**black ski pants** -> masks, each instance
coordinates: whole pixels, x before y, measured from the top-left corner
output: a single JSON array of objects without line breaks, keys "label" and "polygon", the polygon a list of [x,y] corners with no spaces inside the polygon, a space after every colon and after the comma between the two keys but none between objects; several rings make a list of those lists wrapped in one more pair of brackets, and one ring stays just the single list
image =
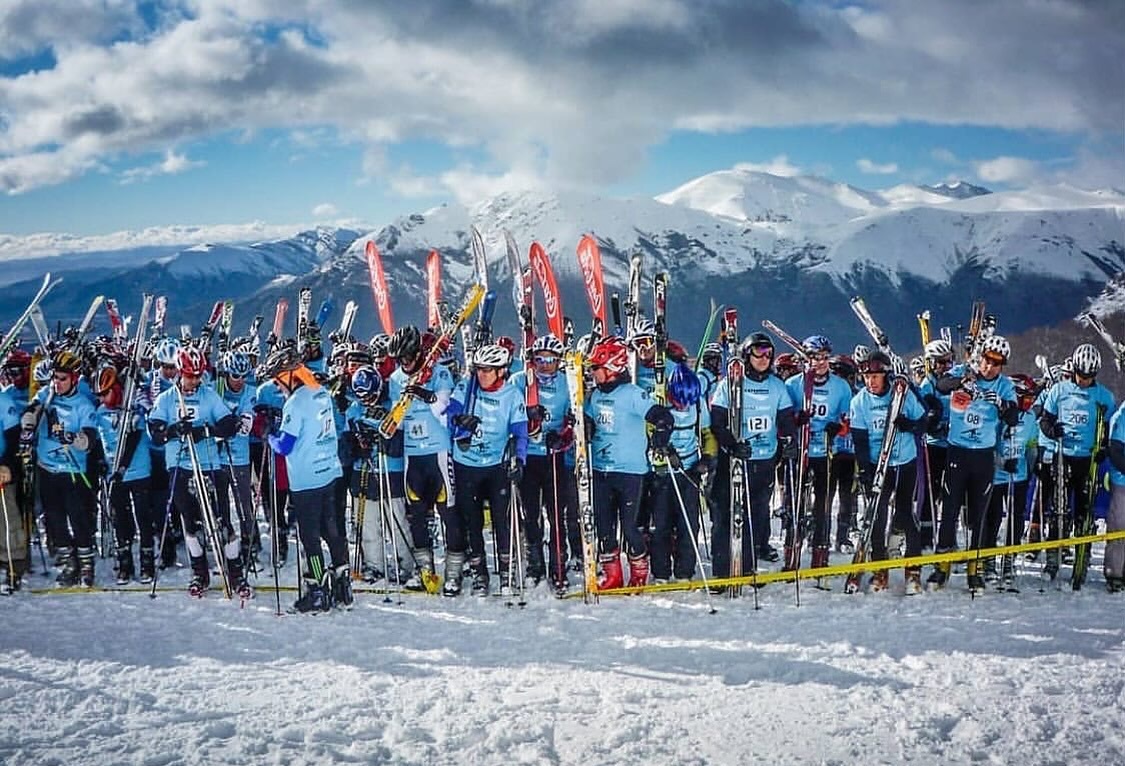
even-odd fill
[{"label": "black ski pants", "polygon": [[[879,497],[875,501],[870,540],[871,561],[887,560],[888,517],[890,517],[890,529],[902,531],[906,539],[906,557],[921,555],[921,537],[919,527],[915,520],[913,510],[915,484],[917,480],[917,460],[894,467],[888,467]],[[894,505],[893,515],[888,511],[892,501]],[[867,512],[871,512],[870,506]]]},{"label": "black ski pants", "polygon": [[[428,521],[431,510],[436,510],[444,520],[446,516],[447,495],[445,475],[439,460],[439,454],[409,456],[405,473],[405,491],[407,519],[410,527],[413,546],[417,549],[432,549],[433,545]],[[449,548],[448,537],[445,545]]]},{"label": "black ski pants", "polygon": [[646,540],[637,525],[637,511],[643,487],[644,475],[594,470],[592,474],[593,486],[593,502],[599,541],[599,553],[610,554],[619,549],[617,536],[619,526],[625,541],[626,555],[634,557],[643,556],[647,551]]},{"label": "black ski pants", "polygon": [[970,547],[975,548],[979,547],[984,531],[984,519],[991,495],[995,466],[995,449],[970,449],[950,445],[948,452],[948,461],[945,473],[945,487],[937,546],[936,551],[942,552],[955,550],[957,545],[957,527],[962,503],[966,508],[966,520],[970,537]]},{"label": "black ski pants", "polygon": [[[742,541],[742,566],[744,574],[756,567],[758,554],[768,550],[770,531],[770,504],[776,476],[774,459],[744,460],[747,486],[744,501],[744,508],[748,506],[748,513],[744,513]],[[720,450],[714,485],[715,504],[712,509],[712,556],[713,576],[722,578],[730,575],[731,532],[731,511],[730,458],[726,450]]]},{"label": "black ski pants", "polygon": [[454,461],[454,473],[457,490],[453,509],[443,509],[441,516],[445,527],[447,551],[456,553],[469,552],[469,558],[483,558],[486,552],[483,535],[485,501],[489,504],[493,530],[493,541],[498,556],[507,559],[509,551],[510,517],[510,482],[505,464],[483,467],[468,466]]}]

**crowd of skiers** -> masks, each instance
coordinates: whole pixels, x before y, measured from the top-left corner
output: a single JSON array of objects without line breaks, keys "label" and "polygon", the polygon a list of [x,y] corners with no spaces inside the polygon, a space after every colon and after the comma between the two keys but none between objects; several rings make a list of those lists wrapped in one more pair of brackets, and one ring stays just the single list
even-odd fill
[{"label": "crowd of skiers", "polygon": [[[287,562],[292,528],[304,553],[298,612],[351,604],[353,579],[454,595],[490,593],[492,574],[507,588],[546,581],[561,594],[584,580],[596,555],[598,590],[699,578],[701,537],[709,541],[710,577],[719,581],[776,562],[798,569],[807,537],[811,568],[827,567],[833,552],[850,560],[859,544],[868,560],[1054,539],[1092,531],[1092,475],[1107,458],[1112,492],[1108,529],[1125,529],[1125,424],[1110,392],[1096,380],[1103,359],[1095,346],[1085,343],[1039,378],[1007,371],[1009,343],[993,333],[959,355],[948,340],[931,340],[909,365],[891,354],[861,346],[841,355],[824,335],[812,335],[784,354],[765,331],[706,343],[696,359],[641,317],[626,334],[577,341],[541,334],[518,359],[510,338],[486,339],[461,357],[449,332],[405,326],[362,342],[348,336],[322,340],[314,323],[298,339],[272,342],[264,353],[256,337],[202,339],[155,338],[139,351],[120,339],[63,337],[31,352],[16,347],[3,359],[0,593],[20,588],[37,542],[54,557],[59,587],[94,587],[98,545],[112,539],[116,581],[149,583],[186,556],[194,596],[211,586],[210,550],[227,591],[248,599],[266,539],[274,569]],[[1014,557],[969,561],[966,584],[979,593],[993,572],[1000,587],[1012,587]],[[1106,546],[1104,576],[1109,591],[1124,589],[1125,543]],[[1042,572],[1051,579],[1081,549],[1052,548],[1043,555]],[[927,577],[931,588],[946,586],[951,565],[941,562]],[[920,568],[905,569],[907,594],[924,589]],[[870,575],[870,590],[888,588],[887,569]],[[776,525],[784,535],[783,552],[769,544]],[[385,427],[396,406],[405,406],[393,429]],[[444,550],[440,577],[434,550]],[[269,531],[259,535],[259,510]]]}]

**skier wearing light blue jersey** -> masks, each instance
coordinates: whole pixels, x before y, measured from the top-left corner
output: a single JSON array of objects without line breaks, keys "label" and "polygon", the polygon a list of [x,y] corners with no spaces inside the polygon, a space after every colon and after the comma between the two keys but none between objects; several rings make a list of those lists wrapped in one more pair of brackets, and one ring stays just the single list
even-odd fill
[{"label": "skier wearing light blue jersey", "polygon": [[[905,536],[907,557],[921,554],[920,531],[913,514],[913,495],[916,479],[918,453],[915,436],[924,432],[935,415],[928,412],[910,388],[906,389],[901,411],[893,423],[895,434],[878,497],[871,497],[879,456],[884,444],[893,397],[892,360],[883,351],[873,351],[859,367],[865,384],[854,396],[850,405],[850,426],[855,445],[860,483],[868,500],[870,560],[883,561],[888,557],[887,535],[889,519],[892,530],[902,530]],[[922,590],[920,570],[912,567],[906,570],[906,595],[914,595]],[[870,590],[878,592],[886,589],[888,582],[887,569],[880,569],[870,579]],[[889,514],[889,506],[893,498],[895,513]]]},{"label": "skier wearing light blue jersey", "polygon": [[[576,509],[568,507],[569,513],[564,512],[564,500],[573,482],[573,472],[566,470],[563,454],[573,446],[573,420],[569,408],[569,386],[559,367],[566,347],[552,333],[537,337],[532,346],[532,367],[512,376],[509,384],[518,388],[526,397],[529,375],[534,375],[539,399],[539,404],[527,408],[528,420],[540,423],[539,434],[529,440],[527,461],[520,485],[521,500],[525,515],[525,535],[528,546],[527,576],[537,583],[549,571],[555,590],[564,590],[567,584],[566,566],[568,551],[577,558],[581,555],[581,533],[578,527]],[[549,567],[545,566],[543,551],[544,534],[541,509],[545,510],[552,536],[547,544]]]},{"label": "skier wearing light blue jersey", "polygon": [[[192,595],[200,598],[210,585],[210,571],[205,550],[198,536],[206,528],[197,492],[212,493],[213,473],[219,464],[215,438],[227,438],[237,431],[238,421],[215,391],[202,383],[206,362],[203,353],[192,346],[179,351],[179,379],[175,385],[158,396],[149,417],[148,429],[153,442],[165,450],[165,464],[168,468],[172,504],[179,509],[193,574],[188,591]],[[242,566],[240,537],[227,514],[215,519],[226,560],[228,582],[244,597],[249,597],[250,591]],[[205,486],[197,487],[191,452],[186,441],[190,439],[193,444]],[[219,517],[217,504],[211,503]]]},{"label": "skier wearing light blue jersey", "polygon": [[794,404],[786,386],[773,372],[774,342],[766,333],[754,332],[741,343],[739,353],[746,367],[741,385],[742,414],[736,431],[732,431],[730,420],[730,377],[720,380],[710,403],[712,429],[721,448],[716,472],[712,543],[713,571],[716,578],[730,575],[730,535],[731,513],[730,472],[731,460],[745,460],[749,526],[742,536],[742,557],[744,572],[755,571],[759,559],[776,562],[780,556],[770,544],[770,502],[776,478],[776,467],[779,453],[787,459],[797,457],[795,432]]},{"label": "skier wearing light blue jersey", "polygon": [[935,524],[941,516],[940,510],[948,456],[948,436],[950,425],[950,394],[939,392],[936,385],[939,378],[947,374],[953,366],[954,354],[950,341],[940,338],[930,341],[924,348],[924,358],[930,369],[917,389],[928,408],[935,411],[940,407],[941,416],[925,437],[925,453],[922,466],[928,476],[922,487],[926,493],[922,501],[923,511],[921,521],[923,548],[933,547]]},{"label": "skier wearing light blue jersey", "polygon": [[[149,446],[152,469],[151,480],[152,503],[159,513],[166,508],[170,509],[172,514],[168,528],[168,533],[164,536],[160,553],[160,565],[163,570],[177,564],[177,542],[183,539],[183,528],[179,510],[175,503],[169,503],[169,470],[165,463],[165,448],[150,441]],[[153,403],[159,395],[170,389],[175,383],[178,373],[178,360],[181,344],[174,337],[166,337],[157,341],[153,349],[153,365],[144,379],[143,386],[148,402]]]},{"label": "skier wearing light blue jersey", "polygon": [[[955,366],[935,383],[937,392],[950,395],[948,461],[936,552],[956,550],[957,528],[963,503],[966,508],[965,520],[971,548],[980,548],[985,537],[984,530],[995,470],[995,453],[1002,423],[1009,426],[1018,423],[1020,414],[1012,381],[1001,372],[1011,353],[1009,342],[1001,335],[991,335],[981,340],[979,358],[975,367],[965,364]],[[985,583],[977,561],[971,561],[966,565],[968,589],[975,594],[983,591]],[[936,565],[927,582],[936,589],[945,586],[951,569],[949,561]]]},{"label": "skier wearing light blue jersey", "polygon": [[5,384],[3,389],[22,410],[26,408],[29,402],[29,390],[31,379],[31,370],[32,356],[26,350],[17,347],[11,350],[3,361],[2,368],[0,368],[0,380]]},{"label": "skier wearing light blue jersey", "polygon": [[[384,439],[378,432],[379,423],[391,404],[388,387],[377,370],[372,365],[360,365],[351,374],[351,387],[354,397],[347,412],[353,459],[350,487],[357,523],[360,528],[361,576],[370,584],[385,578],[396,585],[405,583],[414,571],[408,530],[403,479],[405,466],[402,429],[398,430],[390,439]],[[385,541],[389,537],[392,550],[388,556]]]},{"label": "skier wearing light blue jersey", "polygon": [[[449,409],[452,424],[467,435],[454,441],[452,454],[457,491],[454,507],[443,514],[447,550],[443,595],[456,596],[461,592],[461,576],[467,555],[473,575],[473,594],[488,594],[489,576],[483,536],[484,504],[488,502],[491,512],[493,536],[502,584],[509,578],[512,552],[508,541],[512,526],[510,487],[521,481],[528,448],[527,421],[524,393],[519,387],[505,384],[505,375],[512,358],[509,350],[497,343],[476,348],[473,358],[473,373],[476,377],[475,395],[468,401],[466,382],[459,384],[453,395]],[[521,578],[525,575],[516,571],[515,576]]]},{"label": "skier wearing light blue jersey", "polygon": [[21,513],[23,500],[17,496],[18,479],[21,468],[19,456],[20,426],[20,415],[27,406],[18,403],[11,387],[0,391],[0,491],[3,501],[0,505],[0,523],[4,524],[5,534],[0,536],[0,595],[7,595],[20,587],[23,576],[29,569],[27,530]]},{"label": "skier wearing light blue jersey", "polygon": [[663,451],[668,445],[673,424],[673,417],[666,407],[655,404],[650,396],[637,386],[628,382],[629,364],[627,346],[621,338],[611,337],[599,341],[592,350],[588,360],[595,386],[585,405],[584,411],[591,461],[594,505],[602,570],[599,589],[620,587],[625,583],[620,552],[617,542],[618,527],[625,540],[630,567],[629,585],[640,586],[647,582],[649,567],[647,544],[637,525],[637,506],[645,474],[649,472],[648,449],[650,445],[647,425],[652,424],[651,447]]},{"label": "skier wearing light blue jersey", "polygon": [[703,476],[714,471],[718,447],[711,430],[710,410],[702,395],[702,380],[684,361],[675,363],[666,383],[666,398],[673,421],[672,431],[665,453],[666,467],[655,471],[652,497],[653,531],[650,546],[652,576],[657,583],[672,580],[692,580],[697,566],[696,542],[700,515],[700,500],[699,487]]},{"label": "skier wearing light blue jersey", "polygon": [[256,387],[247,381],[253,369],[248,356],[241,351],[229,351],[221,357],[219,374],[224,382],[221,399],[238,422],[237,430],[231,437],[217,442],[218,462],[214,476],[219,509],[229,518],[232,496],[241,537],[241,549],[247,561],[256,561],[262,544],[257,530],[256,511],[252,500],[250,442],[256,403]]},{"label": "skier wearing light blue jersey", "polygon": [[[267,437],[270,448],[285,459],[291,501],[298,528],[298,534],[306,555],[305,592],[294,604],[294,610],[304,613],[330,610],[334,605],[351,606],[352,600],[347,541],[344,530],[337,528],[334,506],[335,484],[342,476],[337,450],[337,436],[331,396],[302,362],[295,344],[286,343],[272,353],[263,366],[262,379],[273,378],[285,396],[281,426],[277,434]],[[326,566],[321,540],[327,543],[331,564]]]},{"label": "skier wearing light blue jersey", "polygon": [[[1118,532],[1125,529],[1125,414],[1125,401],[1112,416],[1108,425],[1108,455],[1110,462],[1110,471],[1111,499],[1106,518],[1106,532]],[[1108,592],[1115,593],[1125,591],[1125,540],[1119,539],[1106,542],[1103,571]]]},{"label": "skier wearing light blue jersey", "polygon": [[82,359],[72,351],[62,350],[54,356],[52,385],[39,390],[21,421],[21,439],[34,440],[37,469],[37,484],[50,540],[56,548],[59,571],[57,582],[62,586],[82,585],[88,587],[94,584],[94,542],[93,515],[88,511],[93,502],[92,484],[87,474],[87,454],[97,440],[94,405],[78,391]]},{"label": "skier wearing light blue jersey", "polygon": [[446,414],[453,388],[453,379],[448,369],[440,364],[423,371],[422,366],[429,349],[424,348],[422,335],[416,327],[406,326],[397,329],[388,342],[387,354],[399,364],[388,379],[390,400],[395,403],[408,392],[413,398],[401,425],[404,436],[404,453],[407,459],[405,478],[406,511],[410,526],[416,571],[405,587],[411,590],[425,590],[427,582],[435,582],[433,551],[429,520],[433,513],[442,514],[448,503],[449,489],[444,467],[449,448],[450,436]]},{"label": "skier wearing light blue jersey", "polygon": [[[1022,541],[1024,529],[1024,513],[1027,503],[1030,469],[1033,463],[1039,432],[1037,417],[1031,410],[1039,391],[1033,379],[1023,374],[1012,374],[1011,378],[1016,394],[1020,418],[1014,426],[1003,425],[996,448],[997,460],[986,525],[985,547],[1015,545]],[[1011,554],[1003,556],[1000,574],[1003,586],[1010,588],[1014,574],[1014,558]],[[994,559],[985,559],[985,575],[987,580],[995,571]],[[1004,537],[1000,540],[1000,529],[1006,517],[1008,524]]]},{"label": "skier wearing light blue jersey", "polygon": [[[151,496],[151,455],[144,408],[135,401],[130,413],[123,412],[123,388],[118,371],[112,362],[107,361],[93,374],[93,389],[100,402],[95,414],[95,420],[108,472],[112,472],[108,478],[109,503],[113,509],[114,533],[117,549],[117,582],[122,585],[131,581],[135,573],[132,546],[135,539],[139,542],[140,582],[151,582],[155,575],[155,556],[154,541],[157,534],[157,522]],[[123,416],[132,419],[125,430],[125,442],[118,467],[113,464],[118,447],[118,429]]]},{"label": "skier wearing light blue jersey", "polygon": [[[1068,492],[1073,498],[1073,509],[1055,509],[1048,540],[1059,540],[1058,518],[1063,515],[1070,520],[1075,531],[1092,529],[1092,498],[1087,486],[1088,477],[1094,469],[1090,462],[1099,463],[1105,458],[1106,443],[1104,426],[1115,409],[1113,395],[1095,379],[1102,365],[1100,352],[1092,344],[1082,344],[1075,349],[1070,358],[1074,379],[1057,383],[1049,389],[1044,398],[1039,424],[1044,436],[1059,441],[1063,457],[1062,465]],[[1044,573],[1052,578],[1057,574],[1058,560],[1057,549],[1048,550]],[[1095,441],[1100,422],[1102,428],[1101,443]],[[1069,530],[1062,533],[1069,537]]]},{"label": "skier wearing light blue jersey", "polygon": [[[813,493],[812,520],[812,568],[828,566],[831,525],[828,501],[829,473],[830,466],[829,447],[843,428],[848,415],[852,394],[850,385],[830,371],[831,341],[825,335],[811,335],[801,342],[809,362],[809,369],[788,379],[785,383],[794,404],[798,407],[797,418],[798,425],[808,423],[807,470],[803,481],[812,483]],[[786,525],[786,560],[792,569],[795,553],[791,553],[793,525]]]},{"label": "skier wearing light blue jersey", "polygon": [[[833,441],[831,451],[832,459],[829,463],[829,481],[827,503],[830,509],[835,502],[837,506],[835,548],[837,552],[852,555],[855,546],[850,538],[850,531],[855,528],[856,516],[856,466],[854,440],[850,431],[850,421],[847,418]],[[835,355],[830,361],[830,371],[847,383],[850,391],[849,398],[856,392],[857,369],[851,357],[844,355]]]}]

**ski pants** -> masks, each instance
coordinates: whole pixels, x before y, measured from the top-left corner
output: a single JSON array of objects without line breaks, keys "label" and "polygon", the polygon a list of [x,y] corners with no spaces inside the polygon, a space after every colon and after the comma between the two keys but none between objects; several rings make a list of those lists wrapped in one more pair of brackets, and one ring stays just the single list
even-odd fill
[{"label": "ski pants", "polygon": [[256,525],[256,512],[252,499],[250,465],[232,465],[228,463],[214,471],[214,480],[219,508],[224,518],[231,519],[231,502],[233,497],[235,513],[233,517],[238,519],[242,545],[251,546],[259,543]]},{"label": "ski pants", "polygon": [[[401,568],[404,560],[414,560],[408,537],[409,527],[407,517],[403,483],[403,472],[391,472],[385,475],[368,466],[351,472],[350,492],[356,508],[355,518],[358,529],[358,544],[362,550],[362,559],[366,565],[382,567],[388,562],[384,559],[386,539],[391,539],[392,553]],[[384,515],[384,500],[388,512]]]},{"label": "ski pants", "polygon": [[633,557],[643,556],[647,551],[646,540],[637,525],[637,511],[643,487],[644,475],[594,470],[592,474],[593,501],[599,544],[599,553],[609,554],[619,550],[618,539],[618,525],[625,540],[626,555]]},{"label": "ski pants", "polygon": [[922,534],[923,547],[933,546],[935,530],[940,528],[944,493],[943,489],[948,461],[948,447],[927,444],[920,448],[925,450],[925,454],[919,454],[922,470],[928,471],[924,485],[925,495],[923,502],[920,525]]},{"label": "ski pants", "polygon": [[566,469],[563,452],[545,455],[528,455],[520,487],[520,492],[525,518],[525,535],[529,549],[529,560],[533,560],[531,550],[542,547],[544,540],[544,531],[541,508],[545,513],[550,532],[550,538],[547,542],[550,572],[559,580],[564,575],[568,553],[575,558],[581,558],[582,552],[581,530],[578,523],[576,504],[567,501],[574,482],[573,472]]},{"label": "ski pants", "polygon": [[3,527],[0,531],[0,568],[14,572],[17,576],[27,571],[29,567],[28,554],[28,535],[17,497],[16,483],[9,483],[0,488],[0,523]]},{"label": "ski pants", "polygon": [[312,489],[290,491],[293,513],[297,521],[299,541],[304,548],[310,572],[317,572],[320,564],[324,561],[321,540],[327,543],[332,566],[336,567],[348,564],[348,552],[346,539],[336,525],[335,505],[336,479],[321,487]]},{"label": "ski pants", "polygon": [[90,513],[90,499],[94,494],[82,480],[82,474],[64,472],[56,473],[38,467],[38,486],[48,534],[54,547],[72,547],[91,548],[94,544],[94,528],[95,516]]},{"label": "ski pants", "polygon": [[[405,494],[407,519],[409,523],[414,547],[420,549],[432,549],[433,545],[429,527],[429,515],[435,508],[444,520],[448,497],[445,472],[437,454],[409,456],[405,473]],[[445,546],[449,548],[448,538]]]},{"label": "ski pants", "polygon": [[[1125,578],[1125,540],[1120,539],[1107,542],[1104,557],[1104,573],[1107,578]],[[1125,485],[1112,484],[1112,490],[1110,503],[1106,519],[1106,532],[1113,532],[1125,529]]]},{"label": "ski pants", "polygon": [[483,535],[485,501],[489,503],[493,532],[493,541],[498,560],[510,560],[509,539],[511,531],[511,514],[510,482],[508,478],[506,464],[483,467],[468,466],[454,461],[454,470],[457,492],[453,508],[442,512],[442,519],[445,525],[447,551],[455,553],[467,552],[470,559],[484,558],[486,553]]},{"label": "ski pants", "polygon": [[[776,473],[774,459],[746,460],[746,495],[743,502],[749,513],[744,513],[743,534],[741,543],[742,551],[743,573],[751,571],[757,566],[757,555],[768,550],[770,531],[770,502],[773,492]],[[712,509],[712,558],[713,576],[721,578],[730,576],[731,533],[731,508],[730,459],[725,450],[720,450],[714,486],[715,504]],[[745,522],[748,515],[749,525]]]},{"label": "ski pants", "polygon": [[200,533],[209,534],[205,521],[203,507],[200,501],[201,493],[205,493],[212,510],[220,545],[227,560],[239,559],[241,549],[240,538],[230,520],[229,508],[223,510],[215,500],[213,471],[201,471],[203,486],[198,486],[192,471],[182,467],[173,467],[170,472],[170,480],[172,503],[179,511],[185,538],[185,545],[191,558],[205,557],[205,549],[199,538]]},{"label": "ski pants", "polygon": [[151,465],[150,482],[151,503],[162,515],[169,507],[172,515],[169,526],[171,533],[178,538],[182,525],[179,511],[174,504],[169,505],[170,501],[170,487],[169,474],[165,461],[165,450],[162,448],[150,450]]},{"label": "ski pants", "polygon": [[995,468],[995,450],[991,448],[973,449],[951,446],[948,450],[948,462],[945,473],[945,489],[936,552],[954,551],[957,546],[957,526],[963,502],[967,510],[965,522],[970,536],[969,547],[978,548],[983,538],[985,513],[990,499]]},{"label": "ski pants", "polygon": [[[879,497],[875,501],[870,540],[871,560],[879,561],[888,559],[888,519],[891,530],[902,531],[906,539],[906,557],[921,555],[921,534],[913,514],[914,493],[917,476],[917,461],[913,460],[900,466],[888,467]],[[889,510],[892,500],[894,505],[893,514]],[[867,513],[873,512],[869,503]]]},{"label": "ski pants", "polygon": [[113,510],[114,531],[118,548],[130,548],[135,539],[139,542],[140,549],[152,551],[157,530],[156,514],[152,504],[152,496],[150,479],[146,477],[129,481],[112,481],[110,496],[110,504]]},{"label": "ski pants", "polygon": [[699,531],[699,492],[684,473],[677,471],[653,474],[653,512],[654,532],[650,543],[651,563],[651,572],[654,579],[669,579],[674,575],[677,579],[689,580],[694,576],[697,562],[695,541]]},{"label": "ski pants", "polygon": [[856,462],[854,454],[841,453],[833,456],[830,462],[828,492],[826,503],[830,509],[835,499],[838,503],[836,522],[836,545],[848,540],[849,531],[856,525]]},{"label": "ski pants", "polygon": [[[811,510],[812,530],[812,546],[817,547],[829,547],[831,527],[828,504],[829,475],[830,461],[828,457],[810,457],[806,468],[804,482],[811,488],[812,504]],[[785,529],[785,546],[793,546],[794,523],[788,523]],[[796,488],[794,487],[789,489],[791,496],[798,501],[789,507],[792,509],[800,509],[803,498],[795,498]],[[792,520],[802,525],[806,522],[800,515]],[[802,494],[808,491],[802,486]]]},{"label": "ski pants", "polygon": [[[1020,481],[1013,481],[1011,487],[1011,496],[1009,501],[1009,486],[1007,482],[994,484],[988,508],[984,547],[993,547],[997,545],[1016,545],[1022,541],[1025,521],[1024,512],[1027,503],[1028,487],[1028,479]],[[1003,539],[1000,539],[1000,529],[1006,517],[1008,521],[1008,526]]]}]

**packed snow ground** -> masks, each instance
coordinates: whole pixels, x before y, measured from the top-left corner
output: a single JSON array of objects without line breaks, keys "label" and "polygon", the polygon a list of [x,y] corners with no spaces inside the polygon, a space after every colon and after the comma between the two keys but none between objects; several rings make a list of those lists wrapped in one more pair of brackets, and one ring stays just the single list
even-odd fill
[{"label": "packed snow ground", "polygon": [[[313,616],[275,615],[275,594],[263,590],[243,608],[212,591],[200,602],[185,596],[186,569],[167,576],[155,601],[143,594],[17,595],[0,601],[5,626],[0,635],[0,762],[7,764],[300,764],[305,763],[472,764],[1033,763],[1125,763],[1125,599],[1102,590],[1098,555],[1086,590],[1040,590],[1033,574],[1024,574],[1020,595],[991,592],[972,600],[956,574],[948,591],[904,598],[898,571],[889,593],[847,595],[803,587],[798,609],[791,584],[766,586],[757,612],[749,595],[736,601],[716,598],[717,614],[709,614],[703,592],[604,599],[597,605],[553,598],[544,586],[530,593],[526,609],[505,608],[505,599],[408,595],[400,600],[359,593],[353,611]],[[98,573],[102,583],[113,577],[107,560]],[[34,573],[28,585],[42,588],[49,579]],[[282,584],[296,582],[291,563]],[[283,609],[296,596],[282,593]]]}]

